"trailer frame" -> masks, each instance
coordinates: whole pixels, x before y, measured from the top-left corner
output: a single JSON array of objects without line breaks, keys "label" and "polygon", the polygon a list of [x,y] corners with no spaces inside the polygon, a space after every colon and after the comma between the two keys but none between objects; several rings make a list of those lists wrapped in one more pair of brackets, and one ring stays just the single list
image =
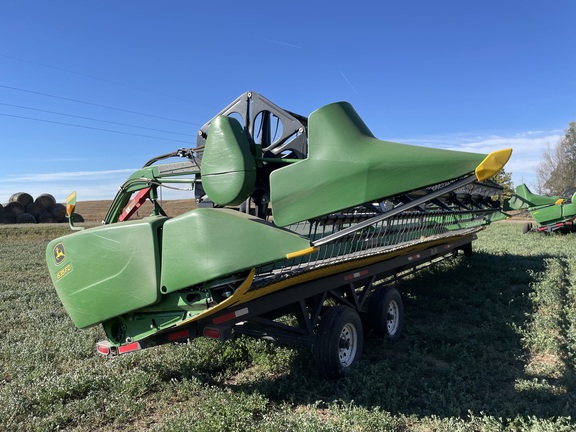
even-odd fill
[{"label": "trailer frame", "polygon": [[[379,336],[395,341],[400,337],[403,323],[403,308],[401,296],[392,283],[439,261],[456,256],[460,250],[468,257],[472,252],[472,241],[476,240],[479,229],[468,229],[463,233],[441,239],[422,241],[416,249],[410,247],[406,252],[388,259],[383,255],[382,260],[342,271],[338,271],[338,264],[329,275],[309,279],[286,288],[218,311],[204,318],[159,332],[136,342],[129,341],[117,347],[106,341],[97,342],[97,352],[106,355],[117,355],[170,343],[183,343],[198,337],[206,337],[223,341],[242,335],[308,348],[314,352],[319,373],[326,378],[338,378],[349,373],[356,365],[361,356],[364,329],[374,329]],[[276,321],[289,315],[295,316],[295,325]],[[340,328],[332,322],[344,321]],[[331,338],[337,342],[326,343]],[[330,325],[323,325],[330,318]]]}]

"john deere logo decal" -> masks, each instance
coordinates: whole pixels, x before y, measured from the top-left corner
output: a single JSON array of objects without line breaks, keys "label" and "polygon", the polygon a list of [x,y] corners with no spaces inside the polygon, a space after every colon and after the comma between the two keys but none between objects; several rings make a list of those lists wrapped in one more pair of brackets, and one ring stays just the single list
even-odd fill
[{"label": "john deere logo decal", "polygon": [[65,258],[65,249],[63,243],[60,242],[55,245],[53,249],[53,254],[56,265],[60,265],[63,261]]}]

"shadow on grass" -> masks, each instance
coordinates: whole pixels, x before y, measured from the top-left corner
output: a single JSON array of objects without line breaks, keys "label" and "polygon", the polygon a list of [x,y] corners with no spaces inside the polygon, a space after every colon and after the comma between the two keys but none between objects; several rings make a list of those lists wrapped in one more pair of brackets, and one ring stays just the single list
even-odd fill
[{"label": "shadow on grass", "polygon": [[377,407],[395,414],[448,417],[465,417],[469,411],[498,417],[511,418],[521,415],[542,417],[573,415],[575,386],[571,368],[565,368],[567,374],[557,378],[558,386],[519,386],[518,383],[538,379],[525,373],[528,355],[521,338],[533,306],[529,295],[534,274],[545,271],[545,256],[492,255],[477,252],[471,259],[462,257],[450,262],[438,264],[399,284],[405,302],[405,326],[403,339],[392,345],[369,334],[365,340],[364,355],[358,368],[350,375],[338,381],[327,381],[318,377],[313,362],[313,356],[306,350],[301,350],[292,360],[285,375],[247,380],[211,382],[241,392],[262,394],[275,402],[324,405],[334,402],[351,402],[367,408]]}]

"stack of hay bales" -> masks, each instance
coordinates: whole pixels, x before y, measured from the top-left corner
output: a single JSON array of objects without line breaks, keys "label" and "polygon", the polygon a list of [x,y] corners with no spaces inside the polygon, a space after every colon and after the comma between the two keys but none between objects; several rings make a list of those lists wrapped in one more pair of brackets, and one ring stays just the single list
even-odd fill
[{"label": "stack of hay bales", "polygon": [[29,194],[25,192],[18,192],[11,196],[8,203],[0,206],[0,223],[6,224],[23,223],[58,223],[67,221],[65,205],[57,202],[51,194],[46,193],[40,195],[35,199]]}]

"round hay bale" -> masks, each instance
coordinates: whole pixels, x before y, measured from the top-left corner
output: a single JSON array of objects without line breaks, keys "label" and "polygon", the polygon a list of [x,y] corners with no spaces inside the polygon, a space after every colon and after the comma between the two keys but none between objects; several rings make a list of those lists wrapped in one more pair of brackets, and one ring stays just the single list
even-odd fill
[{"label": "round hay bale", "polygon": [[12,224],[16,223],[16,217],[13,215],[5,213],[1,214],[0,215],[0,224]]},{"label": "round hay bale", "polygon": [[14,194],[9,198],[9,202],[18,202],[24,206],[25,207],[34,201],[33,197],[29,194],[25,192],[19,192]]},{"label": "round hay bale", "polygon": [[36,202],[33,202],[26,206],[26,212],[33,215],[37,220],[41,214],[46,211],[40,204]]},{"label": "round hay bale", "polygon": [[85,222],[85,221],[82,215],[75,213],[73,215],[73,222],[76,223],[80,223]]},{"label": "round hay bale", "polygon": [[15,202],[11,202],[7,203],[4,207],[4,213],[16,217],[23,213],[25,213],[25,207],[20,203],[16,201]]},{"label": "round hay bale", "polygon": [[18,224],[25,223],[30,223],[35,224],[36,222],[36,218],[31,214],[27,213],[23,213],[16,217],[16,223],[20,223]]},{"label": "round hay bale", "polygon": [[57,220],[57,222],[62,222],[66,217],[66,208],[63,204],[59,203],[56,203],[52,208],[50,211],[55,217]]},{"label": "round hay bale", "polygon": [[43,210],[49,211],[56,203],[56,201],[54,197],[50,194],[41,194],[36,198],[35,202],[42,206]]},{"label": "round hay bale", "polygon": [[45,211],[47,212],[44,212],[39,216],[38,221],[40,223],[56,223],[58,222],[55,217],[52,213]]}]

